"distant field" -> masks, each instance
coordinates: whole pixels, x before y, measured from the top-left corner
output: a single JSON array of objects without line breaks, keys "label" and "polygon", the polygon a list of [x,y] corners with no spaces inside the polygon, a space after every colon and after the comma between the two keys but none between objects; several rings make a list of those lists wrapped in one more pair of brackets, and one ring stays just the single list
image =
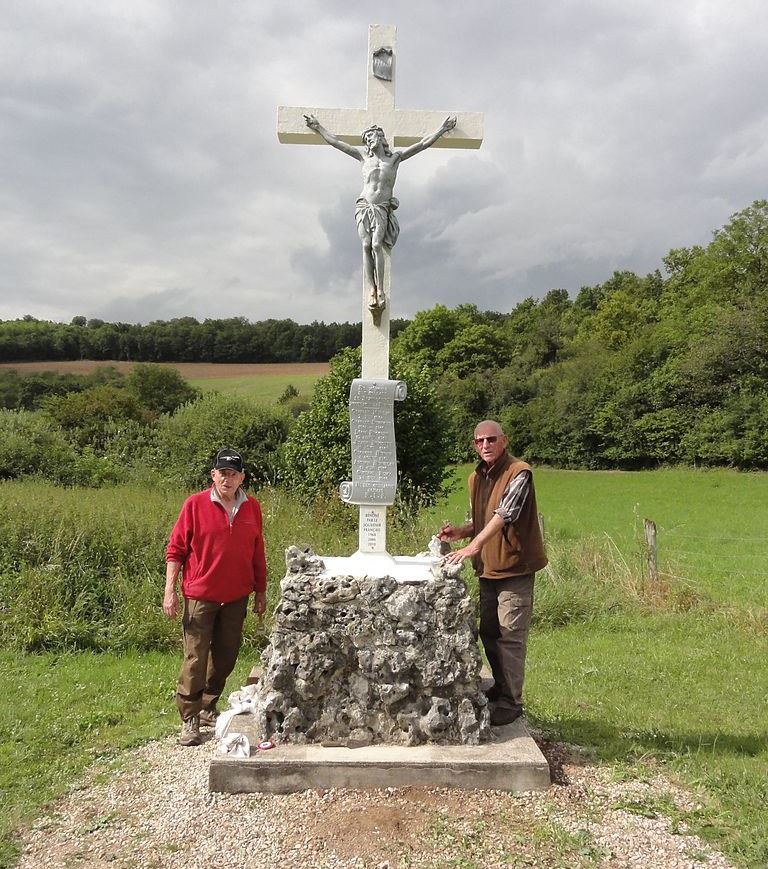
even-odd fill
[{"label": "distant field", "polygon": [[[310,363],[178,363],[169,362],[157,364],[176,369],[187,379],[205,380],[212,379],[242,378],[248,376],[300,375],[322,376],[329,371],[329,362]],[[135,363],[122,361],[107,361],[77,360],[75,361],[49,361],[0,363],[0,369],[15,369],[21,374],[39,371],[54,371],[60,373],[86,374],[100,367],[111,366],[123,372],[128,372]]]},{"label": "distant field", "polygon": [[[165,367],[175,368],[192,385],[204,391],[214,391],[252,398],[267,403],[272,403],[282,394],[289,384],[294,386],[302,396],[310,397],[316,380],[329,371],[329,363],[236,363],[228,364],[206,363],[160,363]],[[128,372],[134,363],[126,362],[80,360],[76,361],[61,361],[8,363],[0,364],[0,369],[14,369],[21,374],[42,371],[53,371],[60,373],[87,374],[99,367],[111,366],[124,373]]]},{"label": "distant field", "polygon": [[[317,379],[327,372],[328,366],[324,364],[326,369],[319,373],[307,371],[302,364],[283,366],[289,371],[281,371],[279,365],[269,366],[265,364],[264,368],[274,368],[274,371],[256,371],[237,375],[215,374],[211,376],[191,376],[185,377],[190,384],[206,392],[213,391],[253,399],[266,404],[274,404],[290,384],[302,396],[310,399]],[[317,363],[307,363],[306,368],[310,368]],[[257,369],[262,366],[252,366]]]},{"label": "distant field", "polygon": [[[663,572],[689,581],[723,604],[768,607],[768,538],[765,534],[765,505],[768,501],[768,474],[739,472],[725,469],[711,470],[676,468],[634,472],[592,471],[568,471],[540,468],[535,470],[538,507],[543,517],[547,534],[558,540],[577,540],[590,537],[613,541],[625,559],[637,561],[642,558],[642,519],[649,518],[657,524],[659,566]],[[468,464],[456,469],[457,488],[446,505],[435,511],[436,520],[462,521],[467,507],[466,479],[473,466]]]}]

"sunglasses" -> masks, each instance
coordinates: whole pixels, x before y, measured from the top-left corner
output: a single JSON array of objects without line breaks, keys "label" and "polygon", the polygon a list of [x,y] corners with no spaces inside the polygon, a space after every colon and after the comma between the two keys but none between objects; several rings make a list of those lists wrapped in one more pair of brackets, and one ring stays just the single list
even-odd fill
[{"label": "sunglasses", "polygon": [[485,441],[489,444],[494,444],[498,441],[498,436],[489,436],[485,437],[478,437],[474,438],[474,443],[479,446]]}]

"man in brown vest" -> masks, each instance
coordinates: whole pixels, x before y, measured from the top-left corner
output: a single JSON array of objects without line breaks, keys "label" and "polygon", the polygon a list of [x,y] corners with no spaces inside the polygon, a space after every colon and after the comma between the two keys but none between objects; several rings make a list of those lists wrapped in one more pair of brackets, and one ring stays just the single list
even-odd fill
[{"label": "man in brown vest", "polygon": [[480,595],[480,635],[494,679],[494,685],[486,692],[491,704],[491,725],[498,726],[510,723],[519,717],[523,710],[522,696],[527,640],[532,610],[535,572],[546,566],[547,560],[540,531],[531,467],[507,451],[508,440],[499,424],[486,419],[475,427],[474,446],[481,460],[469,479],[472,520],[460,526],[445,524],[438,534],[439,539],[449,541],[471,538],[469,545],[449,553],[446,560],[455,564],[470,556],[479,579]]}]

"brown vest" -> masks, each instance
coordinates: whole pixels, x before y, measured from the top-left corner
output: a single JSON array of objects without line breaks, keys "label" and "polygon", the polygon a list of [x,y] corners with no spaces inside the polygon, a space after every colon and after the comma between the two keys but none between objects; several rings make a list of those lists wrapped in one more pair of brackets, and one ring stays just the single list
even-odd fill
[{"label": "brown vest", "polygon": [[[530,490],[518,519],[504,526],[501,533],[493,536],[473,559],[473,565],[478,576],[487,579],[501,579],[534,573],[546,566],[547,562],[539,524],[535,492],[532,478]],[[529,465],[505,452],[486,474],[483,461],[469,477],[469,488],[472,510],[473,536],[477,535],[493,516],[509,483],[522,471],[531,469]]]}]

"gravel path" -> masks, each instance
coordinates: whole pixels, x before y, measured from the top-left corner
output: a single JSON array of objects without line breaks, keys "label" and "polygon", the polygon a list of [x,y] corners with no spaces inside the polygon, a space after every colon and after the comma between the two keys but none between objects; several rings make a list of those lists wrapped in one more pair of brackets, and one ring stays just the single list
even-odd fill
[{"label": "gravel path", "polygon": [[77,867],[124,869],[259,869],[265,867],[360,869],[395,869],[401,867],[479,867],[639,867],[646,869],[731,869],[724,858],[657,811],[661,805],[685,812],[695,807],[689,796],[659,777],[645,782],[613,782],[607,769],[561,761],[562,747],[544,746],[559,782],[544,793],[515,794],[418,788],[359,791],[342,790],[312,791],[283,796],[210,794],[207,789],[208,765],[216,745],[211,740],[198,748],[180,748],[171,737],[127,753],[111,769],[94,772],[89,782],[62,800],[24,835],[20,869],[73,869]]}]

